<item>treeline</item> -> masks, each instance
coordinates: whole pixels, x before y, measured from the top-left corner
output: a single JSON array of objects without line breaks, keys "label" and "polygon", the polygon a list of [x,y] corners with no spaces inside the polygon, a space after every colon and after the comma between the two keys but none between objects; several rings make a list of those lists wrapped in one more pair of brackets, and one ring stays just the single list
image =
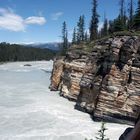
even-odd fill
[{"label": "treeline", "polygon": [[[112,20],[108,20],[105,16],[104,23],[104,25],[102,29],[98,32],[97,37],[103,37],[107,35],[111,34],[115,32],[124,31],[139,31],[140,29],[140,0],[138,0],[137,8],[135,12],[134,11],[134,0],[129,0],[128,6],[125,4],[125,0],[120,0],[120,4],[119,2],[120,8],[119,15],[115,19],[111,21]],[[125,7],[128,7],[128,10],[127,11]]]},{"label": "treeline", "polygon": [[[103,26],[100,30],[98,29],[99,25],[99,17],[101,17],[98,13],[98,0],[92,0],[92,14],[90,23],[89,32],[85,29],[85,19],[84,15],[82,15],[80,16],[78,21],[76,27],[74,27],[72,39],[72,44],[78,44],[82,42],[93,41],[97,39],[99,39],[105,36],[107,36],[113,34],[114,32],[127,31],[140,31],[140,0],[137,0],[137,8],[138,9],[134,10],[134,0],[129,0],[128,5],[126,5],[125,0],[118,0],[119,9],[119,13],[117,17],[113,20],[108,20],[106,16],[106,14],[104,14],[104,22]],[[68,33],[66,25],[66,22],[63,23],[62,32],[62,47],[65,51],[69,46],[68,39]],[[129,10],[126,10],[126,6],[127,8]]]},{"label": "treeline", "polygon": [[49,60],[54,58],[52,57],[54,57],[56,53],[54,51],[47,49],[36,48],[30,47],[26,47],[22,45],[12,44],[7,43],[3,42],[5,43],[0,43],[0,62],[15,61],[26,61],[43,60]]}]

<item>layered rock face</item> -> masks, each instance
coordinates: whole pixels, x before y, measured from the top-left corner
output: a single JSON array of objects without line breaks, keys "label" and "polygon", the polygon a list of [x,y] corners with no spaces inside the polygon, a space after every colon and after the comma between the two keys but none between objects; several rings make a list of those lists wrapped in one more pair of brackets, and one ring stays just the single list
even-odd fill
[{"label": "layered rock face", "polygon": [[75,108],[92,114],[93,118],[99,120],[111,121],[115,122],[131,124],[135,121],[138,116],[140,109],[140,40],[138,36],[116,36],[110,38],[99,41],[95,44],[90,44],[92,47],[92,51],[88,52],[84,51],[84,46],[80,46],[83,48],[78,48],[72,47],[68,52],[65,58],[61,59],[57,59],[54,63],[54,65],[51,80],[51,84],[50,88],[53,90],[60,90],[60,94],[65,97],[71,100],[75,100],[76,102]]}]

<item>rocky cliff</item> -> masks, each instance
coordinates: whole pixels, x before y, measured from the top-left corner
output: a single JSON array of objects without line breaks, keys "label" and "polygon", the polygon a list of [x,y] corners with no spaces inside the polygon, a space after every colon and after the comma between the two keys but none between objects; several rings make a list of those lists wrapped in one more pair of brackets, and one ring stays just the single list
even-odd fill
[{"label": "rocky cliff", "polygon": [[[116,36],[105,39],[86,45],[75,46],[71,47],[66,56],[63,58],[56,59],[54,62],[50,88],[52,90],[59,90],[61,95],[71,100],[77,101],[76,102],[75,108],[89,113],[94,117],[92,119],[109,121],[122,123],[133,124],[137,118],[139,113],[140,107],[140,38],[137,36]],[[90,51],[87,51],[88,47],[90,48]]]}]

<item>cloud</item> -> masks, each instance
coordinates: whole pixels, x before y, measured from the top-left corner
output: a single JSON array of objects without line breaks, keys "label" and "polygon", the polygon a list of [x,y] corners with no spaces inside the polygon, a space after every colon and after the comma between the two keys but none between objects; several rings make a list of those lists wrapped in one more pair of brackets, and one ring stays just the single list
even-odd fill
[{"label": "cloud", "polygon": [[25,19],[19,15],[15,13],[12,9],[8,8],[9,9],[0,8],[0,29],[4,29],[16,32],[23,31],[25,31],[27,26],[27,25],[31,24],[42,25],[46,23],[46,19],[43,17],[38,17],[32,16]]},{"label": "cloud", "polygon": [[63,14],[63,12],[59,12],[55,13],[51,15],[53,21],[54,19],[55,21],[59,19]]},{"label": "cloud", "polygon": [[12,11],[8,9],[6,9],[0,8],[0,27],[1,29],[5,29],[13,31],[24,31],[25,29],[25,25],[22,23],[24,22],[23,18],[18,15],[14,14],[13,11]]},{"label": "cloud", "polygon": [[46,23],[46,19],[43,17],[37,17],[33,16],[31,17],[27,17],[29,18],[25,19],[25,23],[28,24],[35,24],[42,25]]}]

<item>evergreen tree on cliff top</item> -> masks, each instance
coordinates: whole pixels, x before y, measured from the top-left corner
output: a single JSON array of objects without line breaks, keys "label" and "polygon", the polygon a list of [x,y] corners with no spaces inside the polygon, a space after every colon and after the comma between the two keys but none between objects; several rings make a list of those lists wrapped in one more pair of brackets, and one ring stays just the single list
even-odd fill
[{"label": "evergreen tree on cliff top", "polygon": [[129,12],[129,16],[128,27],[130,29],[132,29],[134,22],[134,14],[133,16],[134,12],[134,9],[133,0],[130,0],[129,5],[129,10],[128,8]]},{"label": "evergreen tree on cliff top", "polygon": [[66,22],[64,20],[62,28],[62,42],[61,51],[62,55],[65,55],[66,52],[68,47],[68,35]]},{"label": "evergreen tree on cliff top", "polygon": [[125,0],[120,0],[120,4],[119,2],[120,6],[120,13],[118,17],[116,17],[118,18],[114,20],[114,31],[122,31],[127,29],[127,25],[126,22],[127,20],[125,8]]},{"label": "evergreen tree on cliff top", "polygon": [[135,13],[134,20],[134,27],[135,29],[139,29],[140,31],[140,0],[138,0],[138,6]]},{"label": "evergreen tree on cliff top", "polygon": [[104,29],[104,36],[108,35],[108,22],[107,18],[105,18],[103,27]]},{"label": "evergreen tree on cliff top", "polygon": [[87,42],[89,41],[89,37],[87,31],[85,33],[85,40],[84,38],[85,42]]},{"label": "evergreen tree on cliff top", "polygon": [[83,41],[84,41],[85,29],[85,21],[84,16],[85,15],[81,16],[80,15],[79,20],[77,24],[77,43],[79,43]]},{"label": "evergreen tree on cliff top", "polygon": [[98,20],[99,16],[97,12],[97,7],[98,5],[97,0],[93,0],[93,5],[92,12],[92,16],[90,26],[90,39],[91,41],[97,39],[98,33],[98,28],[99,18]]},{"label": "evergreen tree on cliff top", "polygon": [[72,44],[76,44],[77,42],[77,38],[75,37],[77,37],[76,33],[77,35],[76,30],[76,28],[74,28],[72,38]]},{"label": "evergreen tree on cliff top", "polygon": [[104,17],[104,22],[103,27],[100,32],[100,37],[103,37],[108,35],[108,21],[105,15]]}]

